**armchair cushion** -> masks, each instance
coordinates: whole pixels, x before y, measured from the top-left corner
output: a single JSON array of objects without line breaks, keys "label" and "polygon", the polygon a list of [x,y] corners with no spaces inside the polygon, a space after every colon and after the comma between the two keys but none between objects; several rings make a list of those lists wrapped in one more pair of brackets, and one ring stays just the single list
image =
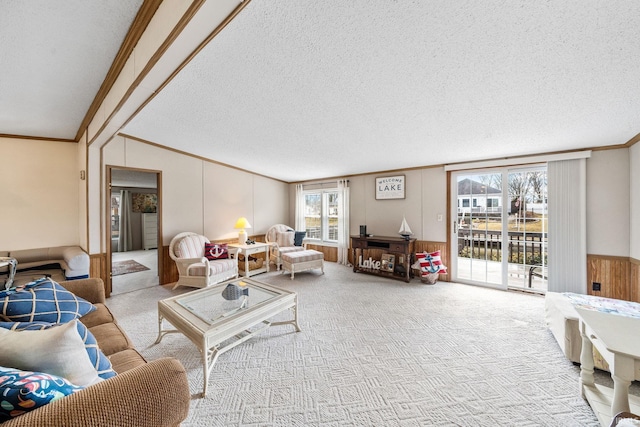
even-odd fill
[{"label": "armchair cushion", "polygon": [[175,253],[178,258],[200,258],[204,257],[205,253],[205,244],[210,242],[203,235],[192,235],[186,236],[180,240],[176,248]]},{"label": "armchair cushion", "polygon": [[[226,271],[230,271],[234,269],[236,265],[235,260],[231,259],[221,259],[209,263],[210,272],[209,276],[217,275]],[[206,265],[203,263],[197,263],[189,266],[188,271],[189,276],[206,276]]]},{"label": "armchair cushion", "polygon": [[210,260],[226,259],[229,257],[227,244],[205,243],[205,257]]},{"label": "armchair cushion", "polygon": [[286,231],[284,232],[276,232],[276,244],[281,248],[294,246],[294,232],[292,231]]},{"label": "armchair cushion", "polygon": [[305,248],[301,246],[291,246],[287,247],[280,247],[279,250],[280,255],[283,255],[289,253],[301,251],[305,250]]},{"label": "armchair cushion", "polygon": [[95,306],[89,302],[73,294],[49,278],[42,278],[28,284],[23,288],[0,292],[0,320],[6,321],[23,322],[40,321],[54,323],[64,323],[82,316],[95,310]]}]

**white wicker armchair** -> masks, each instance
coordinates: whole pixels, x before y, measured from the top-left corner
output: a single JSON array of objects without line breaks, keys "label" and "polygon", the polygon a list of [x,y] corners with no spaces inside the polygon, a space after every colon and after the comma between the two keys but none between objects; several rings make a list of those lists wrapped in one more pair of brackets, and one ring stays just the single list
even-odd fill
[{"label": "white wicker armchair", "polygon": [[181,286],[185,286],[201,288],[230,279],[238,277],[238,271],[237,248],[228,248],[229,258],[225,259],[210,260],[205,257],[205,245],[211,242],[204,236],[190,232],[184,232],[175,236],[171,241],[169,247],[169,252],[170,256],[176,263],[179,274],[179,279],[174,288]]},{"label": "white wicker armchair", "polygon": [[278,270],[280,270],[282,263],[281,255],[285,253],[306,250],[306,242],[303,241],[302,246],[294,246],[294,238],[295,234],[294,229],[284,224],[276,224],[268,229],[265,235],[265,241],[271,244],[270,249],[270,261],[276,264]]}]

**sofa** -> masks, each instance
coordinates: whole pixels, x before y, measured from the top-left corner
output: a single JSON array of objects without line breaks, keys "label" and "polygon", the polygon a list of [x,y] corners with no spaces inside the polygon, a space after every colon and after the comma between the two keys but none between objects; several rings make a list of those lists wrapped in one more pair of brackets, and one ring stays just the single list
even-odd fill
[{"label": "sofa", "polygon": [[148,362],[137,351],[106,305],[103,281],[98,278],[59,282],[63,287],[79,297],[94,304],[96,310],[84,315],[79,319],[94,336],[100,349],[109,360],[116,375],[26,413],[3,423],[1,427],[30,426],[50,427],[57,426],[147,426],[151,427],[178,426],[187,417],[191,397],[185,369],[176,358],[163,358]]},{"label": "sofa", "polygon": [[[82,250],[79,246],[62,246],[58,247],[52,247],[7,251],[0,251],[0,257],[8,257],[15,258],[18,263],[17,267],[16,280],[24,282],[43,275],[48,275],[57,281],[73,280],[77,279],[88,278],[89,274],[90,260],[88,254]],[[6,274],[6,270],[4,271],[0,270],[0,275]]]}]

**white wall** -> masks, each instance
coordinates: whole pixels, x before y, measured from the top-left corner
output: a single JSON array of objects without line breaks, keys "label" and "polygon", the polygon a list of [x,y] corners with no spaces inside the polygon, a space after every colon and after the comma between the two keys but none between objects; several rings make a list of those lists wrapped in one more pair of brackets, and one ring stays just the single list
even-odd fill
[{"label": "white wall", "polygon": [[[246,217],[252,225],[252,229],[247,230],[248,234],[264,234],[272,224],[288,222],[288,210],[289,203],[288,184],[215,163],[122,137],[116,137],[103,148],[103,169],[107,165],[142,169],[161,172],[161,189],[163,245],[167,246],[173,236],[184,231],[191,231],[203,234],[212,240],[234,238],[239,233],[233,227],[237,219],[242,216]],[[91,218],[91,228],[99,227],[98,218]]]},{"label": "white wall", "polygon": [[629,149],[630,167],[630,252],[629,256],[636,260],[640,260],[640,180],[640,143],[637,143]]},{"label": "white wall", "polygon": [[80,244],[79,211],[79,189],[78,148],[76,143],[5,138],[0,138],[0,207],[0,251],[26,249]]},{"label": "white wall", "polygon": [[[423,241],[447,242],[446,218],[447,176],[442,166],[389,173],[382,173],[349,177],[351,190],[350,233],[354,235],[359,233],[359,225],[366,224],[368,232],[377,235],[396,236],[403,216],[405,215],[415,237]],[[640,144],[636,144],[631,150],[625,148],[613,150],[595,151],[587,162],[587,252],[593,254],[627,257],[631,251],[632,258],[640,259],[640,225],[630,219],[640,216]],[[375,178],[388,175],[406,175],[406,198],[402,200],[375,200]],[[292,184],[290,216],[293,224],[294,218],[295,190]],[[441,213],[443,221],[437,221]]]},{"label": "white wall", "polygon": [[[446,173],[441,166],[436,168],[413,169],[395,173],[381,173],[349,177],[350,197],[350,235],[359,235],[359,225],[366,225],[368,233],[380,236],[399,236],[398,232],[404,215],[415,237],[419,240],[441,242],[446,241]],[[378,177],[405,175],[405,199],[375,200],[375,179]],[[294,207],[295,201],[295,190],[292,184],[291,200]],[[294,222],[294,208],[291,207],[291,223]],[[438,223],[437,218],[441,212],[443,220]]]},{"label": "white wall", "polygon": [[[238,216],[246,216],[253,226],[248,234],[263,234],[272,223],[285,223],[293,225],[295,192],[294,186],[137,142],[117,137],[103,150],[101,163],[161,171],[164,191],[164,245],[175,234],[184,230],[202,231],[212,239],[235,236],[233,225]],[[3,207],[0,211],[0,251],[80,244],[85,248],[85,215],[80,213],[85,203],[81,194],[85,184],[79,180],[79,168],[84,166],[85,150],[73,143],[5,138],[0,138],[0,150],[3,162],[0,168],[0,198]],[[587,163],[587,199],[588,253],[603,255],[640,257],[640,143],[628,149],[597,151]],[[407,171],[407,199],[394,201],[375,201],[374,177],[393,174],[374,174],[350,177],[351,195],[351,234],[357,234],[359,224],[367,224],[369,232],[380,235],[396,235],[404,213],[416,237],[420,240],[446,242],[446,174],[441,167]],[[90,235],[99,245],[102,208],[94,206],[104,188],[99,176],[87,181],[89,195]],[[444,222],[437,222],[437,214],[443,212]],[[239,193],[244,197],[234,202]]]},{"label": "white wall", "polygon": [[630,217],[629,192],[630,185],[629,150],[625,148],[613,150],[594,151],[586,163],[587,223],[587,253],[598,255],[620,256],[624,257],[629,256],[629,231]]}]

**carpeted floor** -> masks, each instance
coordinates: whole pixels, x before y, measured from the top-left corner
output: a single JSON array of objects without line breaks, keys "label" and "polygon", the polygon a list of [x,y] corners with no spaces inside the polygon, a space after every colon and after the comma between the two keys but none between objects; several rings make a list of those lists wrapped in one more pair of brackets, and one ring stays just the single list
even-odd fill
[{"label": "carpeted floor", "polygon": [[149,270],[149,268],[139,263],[134,260],[126,260],[122,261],[114,261],[112,264],[112,276],[116,276],[138,272]]},{"label": "carpeted floor", "polygon": [[166,356],[177,357],[187,369],[193,397],[189,416],[182,426],[595,426],[599,425],[591,409],[578,393],[579,368],[566,360],[544,322],[544,297],[443,282],[425,286],[416,278],[410,284],[352,272],[350,268],[325,262],[325,275],[317,271],[296,274],[294,281],[276,271],[253,278],[298,292],[300,333],[295,333],[291,326],[272,327],[263,334],[223,354],[212,370],[207,398],[199,398],[203,378],[200,353],[188,339],[179,334],[167,335],[159,345],[153,345],[157,335],[157,300],[191,290],[183,287],[173,291],[168,286],[158,286],[110,298],[108,304],[141,353],[150,360]]}]

